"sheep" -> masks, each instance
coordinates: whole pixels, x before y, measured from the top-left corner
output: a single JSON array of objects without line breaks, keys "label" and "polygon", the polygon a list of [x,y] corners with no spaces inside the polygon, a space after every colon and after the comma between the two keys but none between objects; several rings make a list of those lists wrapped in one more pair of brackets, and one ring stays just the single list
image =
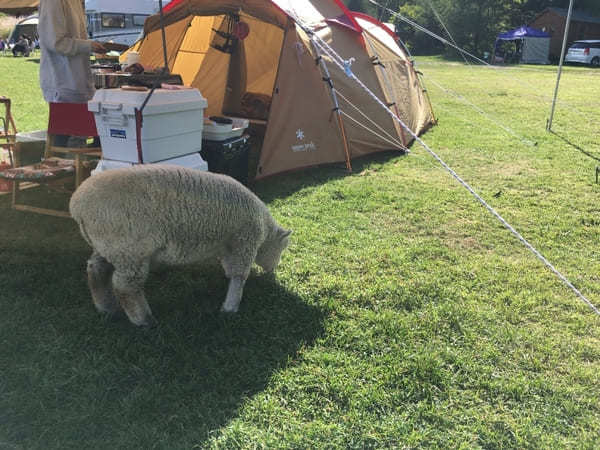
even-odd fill
[{"label": "sheep", "polygon": [[80,185],[70,200],[69,209],[83,236],[93,249],[87,268],[88,282],[94,304],[99,312],[114,313],[123,309],[131,322],[139,326],[150,326],[156,323],[144,294],[143,287],[151,266],[158,264],[174,265],[194,263],[213,258],[219,260],[229,281],[228,290],[220,311],[237,312],[242,296],[244,286],[254,261],[267,272],[273,272],[279,263],[281,254],[288,244],[291,232],[279,226],[261,200],[249,190],[231,177],[175,166],[152,164],[102,172],[87,179]]}]

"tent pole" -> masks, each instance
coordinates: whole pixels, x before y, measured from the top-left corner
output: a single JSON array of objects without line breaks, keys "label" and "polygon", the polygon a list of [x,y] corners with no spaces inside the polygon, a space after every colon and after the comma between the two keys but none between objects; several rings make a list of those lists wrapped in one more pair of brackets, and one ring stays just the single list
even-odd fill
[{"label": "tent pole", "polygon": [[346,167],[348,171],[348,172],[352,172],[351,162],[350,159],[350,155],[347,140],[345,129],[341,115],[338,110],[337,112],[338,122],[342,135],[344,146],[346,158]]},{"label": "tent pole", "polygon": [[570,23],[572,12],[573,4],[573,0],[570,0],[568,12],[565,27],[561,52],[557,77],[552,105],[551,110],[550,117],[547,122],[546,130],[551,131],[552,124],[560,81],[564,59],[566,46],[567,42]]},{"label": "tent pole", "polygon": [[350,153],[345,129],[342,118],[338,100],[333,85],[330,74],[317,45],[314,42],[313,37],[310,38],[311,42],[317,56],[316,60],[322,72],[324,81],[326,81],[328,85],[334,106],[333,112],[335,112],[338,118],[338,123],[342,136],[346,160],[346,167],[348,172],[352,172],[352,169],[350,157]]},{"label": "tent pole", "polygon": [[162,37],[163,50],[164,66],[164,72],[168,72],[168,60],[167,51],[166,36],[164,23],[163,4],[162,0],[159,0],[160,22]]}]

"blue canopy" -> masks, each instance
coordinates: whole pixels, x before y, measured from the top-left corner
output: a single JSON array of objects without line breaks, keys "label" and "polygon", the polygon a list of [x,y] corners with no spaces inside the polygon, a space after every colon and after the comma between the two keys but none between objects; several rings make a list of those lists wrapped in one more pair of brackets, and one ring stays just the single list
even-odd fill
[{"label": "blue canopy", "polygon": [[503,33],[498,34],[497,40],[513,40],[520,39],[526,37],[543,38],[547,38],[551,37],[550,34],[543,31],[525,26],[520,27]]}]

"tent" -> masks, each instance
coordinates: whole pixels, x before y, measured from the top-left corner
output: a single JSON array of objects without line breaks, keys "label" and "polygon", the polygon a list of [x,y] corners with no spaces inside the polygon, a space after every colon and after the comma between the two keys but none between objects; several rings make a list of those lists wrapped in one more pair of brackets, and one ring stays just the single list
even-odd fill
[{"label": "tent", "polygon": [[30,14],[38,8],[39,4],[39,0],[0,0],[0,12],[1,12],[13,15],[19,15]]},{"label": "tent", "polygon": [[[434,121],[429,100],[421,87],[419,77],[406,53],[399,45],[393,32],[376,20],[366,15],[349,11],[340,0],[174,0],[163,10],[169,70],[182,76],[184,84],[198,88],[209,102],[205,116],[223,115],[249,118],[252,130],[263,137],[256,175],[257,179],[281,172],[328,163],[345,163],[349,170],[353,158],[385,150],[406,148],[413,139],[385,110],[341,70],[309,37],[312,31],[350,62],[352,71],[418,135]],[[144,36],[136,45],[143,66],[164,67],[160,15],[153,15],[146,20]]]},{"label": "tent", "polygon": [[550,41],[551,37],[547,32],[524,26],[522,26],[513,30],[499,34],[496,40],[496,44],[495,49],[498,49],[499,45],[502,41],[517,41],[517,48],[518,62],[533,64],[549,64]]},{"label": "tent", "polygon": [[11,44],[17,42],[20,36],[27,36],[32,39],[37,38],[38,34],[37,29],[39,19],[37,14],[27,17],[16,24],[11,33],[8,40]]}]

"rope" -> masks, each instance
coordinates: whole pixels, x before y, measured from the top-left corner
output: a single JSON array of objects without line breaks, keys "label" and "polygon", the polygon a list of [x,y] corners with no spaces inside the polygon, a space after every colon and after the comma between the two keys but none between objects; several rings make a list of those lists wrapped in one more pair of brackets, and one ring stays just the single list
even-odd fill
[{"label": "rope", "polygon": [[512,136],[518,139],[524,143],[530,146],[536,146],[537,144],[530,140],[520,136],[510,128],[504,125],[488,113],[473,103],[463,96],[449,89],[445,88],[439,84],[429,77],[426,77],[433,85],[447,94],[459,99],[464,103],[470,106],[486,118],[492,122]]},{"label": "rope", "polygon": [[388,143],[399,148],[404,149],[402,146],[380,135],[357,120],[352,117],[347,113],[342,110],[343,111],[340,111],[342,115],[346,117],[353,122],[360,126],[374,135],[383,141]]},{"label": "rope", "polygon": [[[388,74],[386,66],[380,61],[379,55],[376,49],[367,33],[364,33],[365,39],[368,43],[375,58],[378,62],[379,69],[382,75],[385,85],[384,90],[388,91],[384,93],[394,103],[388,105],[388,107],[394,106],[395,112],[399,115],[398,103],[399,103]],[[402,131],[401,138],[403,147],[406,147],[406,143],[404,134]]]},{"label": "rope", "polygon": [[[395,17],[401,20],[410,25],[418,30],[423,32],[428,35],[453,48],[460,52],[461,54],[466,55],[483,64],[490,65],[485,61],[463,49],[453,43],[411,20],[396,12],[388,8],[385,9]],[[378,6],[383,7],[383,6],[373,0],[367,0],[371,3]]]},{"label": "rope", "polygon": [[[425,0],[433,11],[436,18],[448,36],[451,40],[453,44],[457,45],[456,41],[454,39],[442,20],[436,9],[434,5],[430,0]],[[466,57],[463,53],[460,53],[466,64],[468,65],[470,64]],[[386,7],[387,9],[387,4]]]},{"label": "rope", "polygon": [[[388,8],[386,9],[391,15],[408,24],[420,31],[459,51],[463,56],[466,55],[479,62],[490,69],[507,71],[509,69],[494,66],[452,43],[424,27],[396,12]],[[591,123],[595,125],[595,123],[591,122],[589,115],[579,110],[570,104],[560,100],[557,100],[558,103],[575,113],[584,118]],[[520,84],[531,88],[535,91],[537,91],[537,86],[525,82],[515,77],[511,77],[511,79],[516,81]],[[377,6],[382,7],[379,3],[374,0],[367,0],[371,3]],[[552,97],[546,96],[540,96],[541,99],[552,100]]]},{"label": "rope", "polygon": [[421,139],[397,116],[359,79],[352,72],[347,70],[348,66],[342,58],[327,43],[314,33],[309,31],[311,38],[316,46],[320,47],[324,53],[328,55],[337,66],[343,71],[353,80],[366,92],[396,121],[426,150],[466,189],[497,219],[528,249],[549,269],[586,304],[600,317],[600,310],[593,304],[558,270],[536,249],[491,206],[466,182],[451,168]]},{"label": "rope", "polygon": [[[399,147],[404,148],[401,142],[400,142],[392,135],[385,130],[385,129],[370,118],[348,99],[338,90],[334,89],[339,96],[351,106],[359,112],[363,117],[369,121],[381,131],[387,135],[388,139],[392,141]],[[376,134],[373,131],[369,130],[374,134]]]}]

